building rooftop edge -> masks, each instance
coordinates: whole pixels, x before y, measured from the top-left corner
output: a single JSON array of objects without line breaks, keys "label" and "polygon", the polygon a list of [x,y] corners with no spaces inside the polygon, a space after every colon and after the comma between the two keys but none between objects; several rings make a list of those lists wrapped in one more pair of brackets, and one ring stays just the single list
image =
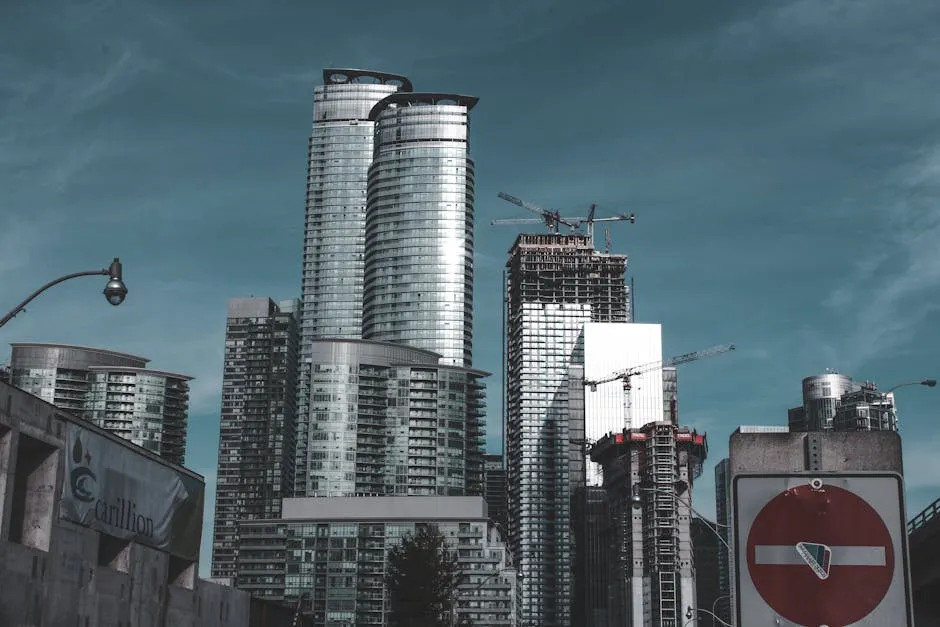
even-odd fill
[{"label": "building rooftop edge", "polygon": [[342,74],[352,79],[363,77],[377,78],[386,84],[390,81],[398,81],[402,83],[400,91],[405,92],[413,92],[413,85],[411,81],[407,76],[400,74],[357,68],[324,68],[322,74],[324,86],[329,85],[333,85],[356,84],[349,80],[345,81],[337,81],[333,80],[333,75]]},{"label": "building rooftop edge", "polygon": [[205,476],[198,473],[184,466],[175,464],[152,452],[103,428],[69,413],[55,405],[25,390],[6,383],[0,382],[0,388],[5,386],[21,394],[32,398],[36,401],[53,409],[57,418],[70,422],[124,447],[132,450],[142,456],[169,468],[181,471],[190,477],[200,480],[205,484]]},{"label": "building rooftop edge", "polygon": [[134,359],[148,363],[152,360],[148,358],[113,350],[87,346],[62,343],[48,342],[11,342],[10,346],[14,348],[21,347],[65,348],[76,349],[119,357]]},{"label": "building rooftop edge", "polygon": [[421,102],[425,104],[439,104],[438,101],[453,100],[457,106],[465,106],[469,113],[478,103],[479,97],[449,93],[400,91],[387,96],[374,105],[370,111],[368,118],[371,121],[376,121],[380,113],[391,104],[406,104],[414,102]]},{"label": "building rooftop edge", "polygon": [[133,367],[107,366],[90,366],[86,368],[91,371],[117,371],[115,372],[127,371],[144,374],[151,374],[171,377],[188,381],[194,380],[193,376],[177,373],[149,368]]}]

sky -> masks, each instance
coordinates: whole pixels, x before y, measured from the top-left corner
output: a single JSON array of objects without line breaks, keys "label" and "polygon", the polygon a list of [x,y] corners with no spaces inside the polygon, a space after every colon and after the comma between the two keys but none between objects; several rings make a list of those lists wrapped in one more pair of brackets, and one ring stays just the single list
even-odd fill
[{"label": "sky", "polygon": [[[710,448],[704,474],[693,489],[696,508],[714,514],[713,464],[726,455],[729,434],[740,424],[785,424],[787,408],[800,404],[801,378],[831,369],[887,386],[940,375],[940,20],[940,4],[932,0],[739,0],[640,2],[633,0],[480,0],[476,2],[304,2],[300,0],[108,1],[0,2],[0,308],[5,311],[47,280],[70,272],[101,268],[120,255],[130,293],[120,308],[105,304],[98,277],[71,281],[43,295],[0,332],[0,342],[46,341],[98,346],[149,357],[152,367],[193,375],[187,465],[207,477],[208,491],[202,573],[208,574],[216,465],[226,298],[252,295],[285,298],[299,296],[304,214],[305,163],[314,89],[325,67],[358,67],[407,74],[420,90],[478,95],[471,123],[471,151],[476,163],[475,365],[496,374],[489,379],[489,447],[499,450],[501,271],[518,227],[490,227],[490,221],[526,213],[496,198],[499,190],[574,216],[596,202],[600,213],[635,212],[636,224],[610,224],[612,251],[630,254],[629,273],[635,280],[637,322],[661,322],[667,356],[733,341],[738,351],[679,367],[679,422],[707,432]],[[910,387],[898,392],[910,516],[940,496],[940,388]]]}]

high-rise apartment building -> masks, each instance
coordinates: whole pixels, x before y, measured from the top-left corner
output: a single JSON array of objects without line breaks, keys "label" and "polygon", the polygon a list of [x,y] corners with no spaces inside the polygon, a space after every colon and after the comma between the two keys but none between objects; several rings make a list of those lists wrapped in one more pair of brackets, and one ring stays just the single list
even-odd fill
[{"label": "high-rise apartment building", "polygon": [[323,73],[324,84],[315,88],[313,124],[309,142],[302,289],[302,336],[306,339],[361,337],[368,171],[373,162],[375,123],[369,116],[375,105],[384,98],[400,90],[407,92],[412,90],[411,82],[404,76],[379,72],[348,69],[326,69]]},{"label": "high-rise apartment building", "polygon": [[704,611],[700,613],[701,624],[710,625],[713,617],[709,614],[718,614],[718,604],[722,602],[720,587],[720,573],[721,555],[726,553],[720,539],[721,535],[716,524],[703,518],[696,516],[691,519],[690,532],[694,558],[695,584],[695,599],[697,608]]},{"label": "high-rise apartment building", "polygon": [[90,388],[85,403],[85,415],[97,425],[159,455],[173,464],[184,465],[186,452],[189,404],[189,382],[193,378],[185,375],[141,368],[119,368],[108,366],[91,366],[88,377]]},{"label": "high-rise apartment building", "polygon": [[369,116],[375,125],[374,159],[369,171],[368,196],[365,231],[365,255],[363,305],[363,339],[400,343],[436,352],[442,356],[442,364],[472,366],[474,218],[474,162],[469,156],[469,113],[479,99],[457,95],[399,92],[385,98],[375,106]]},{"label": "high-rise apartment building", "polygon": [[507,524],[507,486],[506,473],[503,455],[495,454],[486,454],[484,458],[484,472],[485,486],[484,495],[487,503],[489,517],[497,526],[501,533],[506,534]]},{"label": "high-rise apartment building", "polygon": [[520,235],[510,251],[507,266],[507,416],[506,433],[510,545],[522,578],[523,622],[542,627],[566,627],[571,626],[573,541],[571,524],[572,496],[582,477],[571,475],[585,451],[584,429],[572,434],[569,405],[569,367],[584,363],[584,325],[593,322],[629,322],[629,294],[624,280],[626,256],[597,253],[586,236],[550,234]]},{"label": "high-rise apartment building", "polygon": [[436,527],[457,559],[457,567],[463,577],[456,590],[455,614],[444,617],[448,625],[477,625],[481,627],[515,627],[518,623],[517,574],[506,546],[487,517],[486,506],[482,497],[398,497],[318,498],[294,498],[285,500],[283,517],[279,520],[247,521],[241,525],[238,570],[239,586],[259,597],[289,604],[302,610],[313,627],[386,626],[389,607],[384,595],[384,576],[389,550],[421,527]]},{"label": "high-rise apartment building", "polygon": [[406,495],[445,496],[481,495],[483,490],[483,467],[485,420],[482,379],[487,373],[440,363],[440,354],[399,344],[358,340],[320,340],[311,343],[310,416],[308,454],[296,472],[306,474],[307,496]]},{"label": "high-rise apartment building", "polygon": [[[323,73],[323,85],[315,87],[313,121],[308,153],[302,287],[302,300],[297,411],[298,415],[297,442],[298,462],[305,460],[309,409],[307,405],[310,373],[309,354],[312,340],[325,338],[358,339],[362,337],[362,325],[366,211],[369,171],[373,158],[375,123],[369,116],[377,102],[398,91],[412,91],[411,82],[404,76],[379,72],[351,69],[326,69]],[[297,495],[306,493],[305,473],[298,474]]]},{"label": "high-rise apartment building", "polygon": [[879,392],[873,382],[860,383],[843,374],[829,372],[804,378],[802,382],[803,405],[788,410],[789,431],[818,431],[897,430],[897,415],[893,392]]},{"label": "high-rise apartment building", "polygon": [[269,298],[235,298],[228,301],[223,374],[219,449],[212,562],[212,577],[232,580],[236,574],[238,521],[278,518],[282,499],[291,496],[293,487],[296,419],[296,371],[298,340],[298,301],[287,301],[277,304]]},{"label": "high-rise apartment building", "polygon": [[188,429],[189,376],[147,368],[148,359],[104,349],[51,343],[13,343],[10,364],[10,378],[12,384],[75,415],[83,418],[165,458],[173,464],[184,464]]}]

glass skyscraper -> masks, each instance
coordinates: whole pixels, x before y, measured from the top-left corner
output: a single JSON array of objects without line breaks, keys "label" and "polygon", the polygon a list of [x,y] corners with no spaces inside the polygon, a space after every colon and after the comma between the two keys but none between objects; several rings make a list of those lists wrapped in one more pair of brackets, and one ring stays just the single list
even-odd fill
[{"label": "glass skyscraper", "polygon": [[[412,93],[411,81],[400,75],[346,69],[324,71],[324,85],[316,89],[313,132],[310,147],[306,218],[294,495],[323,494],[478,494],[482,491],[483,373],[471,370],[473,285],[473,162],[469,157],[468,118],[477,98],[448,94]],[[385,403],[378,410],[370,402]]]},{"label": "glass skyscraper", "polygon": [[517,237],[507,263],[507,418],[506,429],[510,544],[521,575],[523,624],[545,627],[568,627],[572,625],[573,567],[572,503],[576,486],[583,484],[583,477],[571,477],[573,450],[584,451],[585,442],[573,442],[584,435],[584,428],[571,430],[569,400],[569,367],[584,364],[583,327],[588,322],[629,322],[629,300],[625,277],[626,256],[597,253],[586,236],[549,234],[527,235]]},{"label": "glass skyscraper", "polygon": [[369,173],[365,235],[365,252],[363,306],[363,338],[401,343],[440,353],[443,363],[469,367],[472,363],[474,212],[474,164],[469,155],[469,113],[479,99],[455,95],[399,92],[385,98],[374,107],[369,117],[375,124],[374,158]]},{"label": "glass skyscraper", "polygon": [[[309,352],[312,340],[326,338],[358,339],[362,337],[362,312],[367,180],[373,156],[374,122],[369,118],[373,107],[384,98],[400,90],[411,91],[412,85],[408,78],[400,75],[353,69],[324,69],[322,85],[315,88],[313,122],[308,152],[303,260],[300,358],[297,407],[298,415],[297,462],[305,464],[310,369]],[[306,492],[305,473],[298,473],[296,494]]]}]

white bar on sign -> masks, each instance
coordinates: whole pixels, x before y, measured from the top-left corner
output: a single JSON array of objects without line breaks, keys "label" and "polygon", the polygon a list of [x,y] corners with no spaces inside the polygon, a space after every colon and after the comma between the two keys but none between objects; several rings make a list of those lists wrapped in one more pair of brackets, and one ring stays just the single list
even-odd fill
[{"label": "white bar on sign", "polygon": [[[873,546],[830,546],[831,554],[831,566],[886,566],[886,554],[885,547]],[[755,563],[761,565],[804,565],[805,563],[797,551],[796,546],[786,545],[756,545],[755,550]]]}]

